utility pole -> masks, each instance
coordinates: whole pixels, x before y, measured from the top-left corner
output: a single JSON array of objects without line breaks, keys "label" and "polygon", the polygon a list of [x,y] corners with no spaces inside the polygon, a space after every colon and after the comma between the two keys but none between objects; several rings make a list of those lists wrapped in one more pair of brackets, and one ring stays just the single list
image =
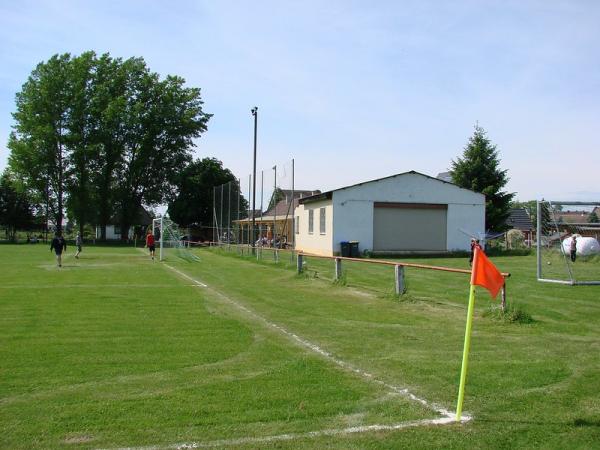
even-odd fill
[{"label": "utility pole", "polygon": [[257,147],[257,127],[258,109],[256,106],[250,110],[254,118],[254,141],[253,164],[253,172],[252,209],[252,247],[254,250],[255,226],[255,220],[256,198],[256,169]]}]

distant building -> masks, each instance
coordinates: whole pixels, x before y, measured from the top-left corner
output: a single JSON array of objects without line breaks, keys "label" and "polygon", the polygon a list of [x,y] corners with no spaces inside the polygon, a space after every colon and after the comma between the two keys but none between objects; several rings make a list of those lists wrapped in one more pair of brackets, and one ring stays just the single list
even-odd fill
[{"label": "distant building", "polygon": [[[294,238],[293,233],[293,217],[294,211],[301,199],[321,193],[319,190],[278,190],[283,198],[265,212],[258,210],[255,213],[255,224],[259,238],[263,237],[270,241],[276,240],[280,242],[292,243]],[[252,215],[248,218],[232,221],[239,226],[241,234],[239,242],[244,243],[248,242],[249,231],[252,225]]]},{"label": "distant building", "polygon": [[[140,206],[135,216],[129,229],[128,239],[132,240],[136,234],[139,238],[145,236],[147,227],[151,225],[153,218],[144,207]],[[106,240],[121,240],[121,231],[118,217],[114,215],[106,226]],[[100,226],[96,226],[96,239],[100,239],[101,235],[101,230]]]},{"label": "distant building", "polygon": [[509,215],[506,221],[506,225],[512,229],[516,229],[520,231],[524,234],[525,240],[530,247],[533,240],[534,232],[534,226],[530,216],[527,210],[523,208],[513,208],[509,210]]},{"label": "distant building", "polygon": [[445,171],[447,172],[442,172],[437,174],[436,178],[446,182],[450,182],[451,183],[453,182],[452,177],[452,172],[450,171]]}]

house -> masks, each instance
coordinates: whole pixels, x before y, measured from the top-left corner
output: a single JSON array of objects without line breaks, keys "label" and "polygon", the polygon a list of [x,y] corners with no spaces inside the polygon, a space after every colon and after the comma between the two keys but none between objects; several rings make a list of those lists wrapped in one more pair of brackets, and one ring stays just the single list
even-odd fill
[{"label": "house", "polygon": [[[147,227],[151,225],[153,218],[144,207],[140,206],[135,216],[129,229],[128,239],[133,239],[135,235],[141,237],[145,236]],[[106,240],[121,240],[121,232],[118,217],[114,215],[106,226]],[[96,226],[96,239],[101,239],[101,230],[100,226]]]},{"label": "house", "polygon": [[534,228],[533,223],[529,214],[526,209],[522,208],[513,208],[509,210],[509,216],[506,221],[506,223],[511,229],[515,229],[519,230],[523,233],[525,241],[530,247],[533,240]]},{"label": "house", "polygon": [[[293,213],[302,198],[320,194],[320,190],[285,190],[279,189],[279,195],[283,198],[262,214],[259,210],[255,217],[255,225],[257,230],[258,238],[263,237],[270,241],[276,240],[288,243],[292,243],[294,239],[293,230]],[[239,226],[241,233],[241,239],[238,241],[242,243],[248,242],[249,231],[252,225],[252,216],[248,218],[232,221]]]},{"label": "house", "polygon": [[468,251],[470,247],[470,236],[483,234],[485,226],[485,199],[484,195],[418,172],[411,171],[326,192],[299,200],[299,206],[295,209],[296,249],[303,252],[329,256],[340,254],[342,241],[358,241],[360,253],[366,250],[376,253],[434,253],[458,250]]}]

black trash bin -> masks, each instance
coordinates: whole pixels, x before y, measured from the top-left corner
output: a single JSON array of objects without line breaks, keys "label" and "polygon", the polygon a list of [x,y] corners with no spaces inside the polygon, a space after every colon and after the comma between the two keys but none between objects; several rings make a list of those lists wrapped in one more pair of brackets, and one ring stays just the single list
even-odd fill
[{"label": "black trash bin", "polygon": [[350,243],[346,241],[342,241],[341,243],[340,241],[341,249],[341,256],[344,257],[350,257]]},{"label": "black trash bin", "polygon": [[350,257],[360,257],[359,248],[359,242],[357,241],[351,241],[349,242],[350,252]]}]

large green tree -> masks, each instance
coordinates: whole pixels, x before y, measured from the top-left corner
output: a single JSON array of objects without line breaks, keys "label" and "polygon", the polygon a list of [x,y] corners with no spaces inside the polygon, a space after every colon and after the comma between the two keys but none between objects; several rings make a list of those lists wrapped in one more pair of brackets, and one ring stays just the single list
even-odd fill
[{"label": "large green tree", "polygon": [[223,195],[231,205],[234,215],[231,219],[237,219],[238,194],[240,198],[239,208],[240,218],[245,217],[248,205],[247,200],[242,197],[234,174],[228,169],[223,167],[222,162],[215,158],[206,158],[196,160],[189,164],[178,174],[176,182],[178,189],[177,193],[168,205],[168,215],[177,223],[184,226],[196,225],[201,226],[211,226],[213,219],[213,200],[214,188],[232,182],[230,187]]},{"label": "large green tree", "polygon": [[199,89],[186,87],[183,78],[171,76],[161,79],[158,74],[151,72],[142,58],[114,59],[107,54],[97,57],[93,51],[77,56],[57,55],[37,66],[17,96],[17,109],[14,114],[15,125],[9,141],[11,169],[17,174],[48,203],[57,227],[62,227],[65,205],[69,216],[77,221],[81,231],[85,223],[99,224],[104,238],[107,222],[115,215],[119,216],[123,239],[127,238],[129,228],[142,205],[155,206],[174,195],[176,174],[190,161],[195,139],[201,136],[211,115],[204,113]]},{"label": "large green tree", "polygon": [[179,77],[169,76],[164,80],[159,80],[158,75],[149,71],[141,59],[125,61],[130,64],[127,102],[123,119],[125,127],[122,156],[116,166],[117,177],[120,181],[116,193],[119,216],[121,220],[121,237],[126,238],[128,230],[141,205],[157,205],[170,198],[175,192],[178,174],[191,160],[191,150],[194,145],[193,139],[198,137],[205,131],[210,115],[203,113],[199,88],[185,88],[183,79]]},{"label": "large green tree", "polygon": [[487,137],[484,129],[476,124],[474,133],[470,138],[463,152],[462,156],[452,161],[451,173],[453,182],[459,186],[484,194],[486,198],[486,230],[503,231],[507,229],[506,220],[509,214],[510,204],[514,194],[503,190],[509,179],[506,170],[500,170],[500,162],[497,149]]},{"label": "large green tree", "polygon": [[30,229],[35,224],[35,209],[26,192],[19,189],[13,177],[8,171],[5,171],[0,178],[0,223],[5,229],[7,239],[11,241],[15,241],[17,229]]},{"label": "large green tree", "polygon": [[29,188],[34,190],[40,198],[46,198],[53,221],[58,228],[62,226],[64,213],[65,189],[67,123],[70,106],[68,101],[70,96],[69,71],[71,58],[69,54],[54,56],[44,63],[40,63],[32,72],[22,89],[16,96],[16,111],[13,115],[15,122],[14,129],[10,136],[8,146],[11,151],[9,158],[9,165],[14,173],[22,179]]}]

